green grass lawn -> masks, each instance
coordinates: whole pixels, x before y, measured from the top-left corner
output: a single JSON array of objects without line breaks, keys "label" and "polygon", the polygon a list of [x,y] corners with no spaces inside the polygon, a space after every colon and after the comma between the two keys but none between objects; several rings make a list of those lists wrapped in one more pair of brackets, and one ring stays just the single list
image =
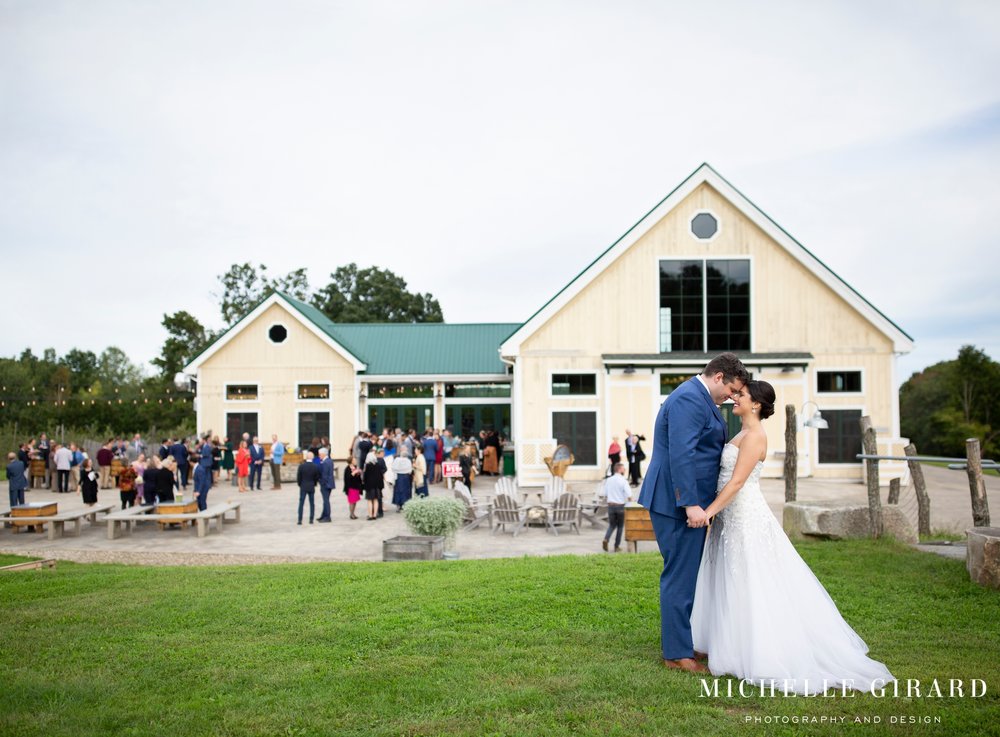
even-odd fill
[{"label": "green grass lawn", "polygon": [[[1000,593],[971,584],[962,564],[886,542],[803,543],[799,549],[873,653],[901,679],[983,678],[989,693],[981,699],[831,698],[702,698],[699,678],[663,669],[659,659],[657,577],[661,564],[658,554],[590,556],[400,564],[378,563],[179,568],[59,564],[57,569],[0,574],[0,674],[0,734],[41,735],[713,735],[887,734],[996,735],[1000,729]],[[745,723],[745,717],[848,717],[844,726]],[[890,716],[941,717],[941,724],[889,724]],[[881,718],[882,724],[853,725],[854,717]]]}]

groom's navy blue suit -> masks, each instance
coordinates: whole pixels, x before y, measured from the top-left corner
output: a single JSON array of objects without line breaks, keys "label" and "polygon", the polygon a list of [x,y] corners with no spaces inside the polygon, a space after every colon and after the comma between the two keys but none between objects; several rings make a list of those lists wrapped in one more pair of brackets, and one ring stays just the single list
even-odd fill
[{"label": "groom's navy blue suit", "polygon": [[727,440],[726,423],[706,388],[696,376],[673,391],[662,405],[657,416],[651,462],[646,472],[638,502],[648,509],[664,564],[660,582],[661,628],[663,658],[672,660],[694,657],[690,620],[706,528],[688,528],[686,506],[708,507],[715,498],[722,451]]}]

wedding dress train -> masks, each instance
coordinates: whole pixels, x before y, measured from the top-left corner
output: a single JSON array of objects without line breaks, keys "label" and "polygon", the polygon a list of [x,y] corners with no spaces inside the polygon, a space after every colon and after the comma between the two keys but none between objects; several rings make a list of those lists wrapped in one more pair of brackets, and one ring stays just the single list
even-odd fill
[{"label": "wedding dress train", "polygon": [[[826,688],[867,690],[895,680],[884,665],[867,657],[868,647],[841,616],[831,597],[796,551],[768,507],[758,483],[763,462],[759,462],[742,488],[712,523],[701,562],[691,620],[694,648],[709,655],[708,666],[713,675],[729,674],[754,683],[774,681],[776,692],[807,694],[822,693]],[[739,449],[728,443],[723,450],[718,487],[721,491],[733,474]]]}]

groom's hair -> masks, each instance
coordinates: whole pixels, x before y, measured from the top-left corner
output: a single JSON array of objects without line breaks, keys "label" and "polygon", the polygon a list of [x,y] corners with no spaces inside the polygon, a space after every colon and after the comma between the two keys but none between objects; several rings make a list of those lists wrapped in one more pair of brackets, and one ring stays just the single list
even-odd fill
[{"label": "groom's hair", "polygon": [[750,379],[749,373],[740,360],[735,354],[727,352],[719,355],[714,358],[708,363],[703,372],[703,376],[711,376],[721,372],[725,383],[729,383],[737,379],[746,384]]}]

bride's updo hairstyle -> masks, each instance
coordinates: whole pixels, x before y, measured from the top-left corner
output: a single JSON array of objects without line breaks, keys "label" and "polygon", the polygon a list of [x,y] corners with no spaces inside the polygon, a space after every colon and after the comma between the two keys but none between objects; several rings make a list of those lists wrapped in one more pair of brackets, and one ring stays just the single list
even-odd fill
[{"label": "bride's updo hairstyle", "polygon": [[760,404],[759,416],[761,420],[765,419],[774,414],[774,404],[776,397],[773,387],[767,381],[754,380],[746,382],[745,386],[749,394],[752,401]]}]

